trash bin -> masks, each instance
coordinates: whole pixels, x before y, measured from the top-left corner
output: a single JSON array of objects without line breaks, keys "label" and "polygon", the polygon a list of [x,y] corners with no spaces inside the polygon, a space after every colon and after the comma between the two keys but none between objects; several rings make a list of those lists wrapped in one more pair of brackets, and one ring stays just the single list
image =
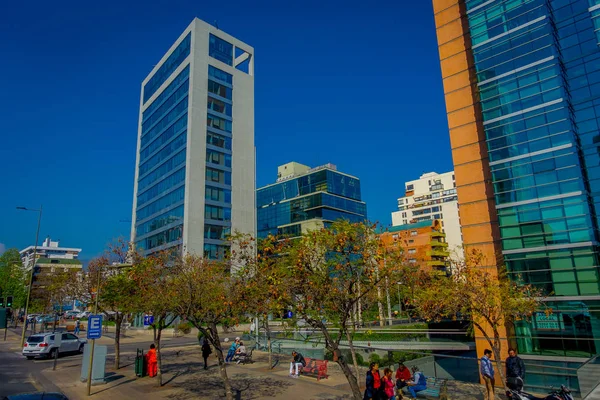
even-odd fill
[{"label": "trash bin", "polygon": [[146,365],[144,355],[144,351],[141,349],[137,349],[137,352],[134,365],[135,371],[136,376],[141,377],[147,376],[146,375]]}]

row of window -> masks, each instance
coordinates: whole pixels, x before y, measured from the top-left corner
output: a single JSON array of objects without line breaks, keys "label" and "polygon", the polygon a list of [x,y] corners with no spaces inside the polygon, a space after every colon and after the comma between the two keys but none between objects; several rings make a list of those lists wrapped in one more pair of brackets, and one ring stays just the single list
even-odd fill
[{"label": "row of window", "polygon": [[223,244],[208,244],[204,243],[204,257],[208,259],[219,260],[226,258],[230,251],[230,246]]},{"label": "row of window", "polygon": [[222,240],[226,240],[228,236],[229,236],[231,232],[231,228],[227,226],[205,224],[204,229],[204,239]]},{"label": "row of window", "polygon": [[169,77],[185,59],[190,54],[191,48],[191,32],[182,41],[145,85],[143,91],[143,102],[145,103],[159,88]]},{"label": "row of window", "polygon": [[586,196],[573,196],[561,199],[550,200],[498,209],[499,222],[501,227],[515,226],[521,224],[534,223],[559,219],[580,217],[589,214],[589,210]]},{"label": "row of window", "polygon": [[[177,136],[187,129],[187,117],[188,115],[187,112],[173,124],[160,134],[155,140],[151,141],[145,149],[142,145],[140,153],[140,162],[142,162],[146,159],[162,146],[173,138]],[[147,141],[142,140],[142,143],[147,142]]]},{"label": "row of window", "polygon": [[211,145],[217,147],[224,148],[222,149],[232,150],[232,140],[230,137],[212,132],[208,131],[207,134],[207,145]]},{"label": "row of window", "polygon": [[165,244],[180,240],[182,239],[183,231],[183,224],[178,226],[174,227],[156,234],[137,242],[140,247],[146,250],[150,250],[159,246],[165,245]]},{"label": "row of window", "polygon": [[207,185],[205,188],[205,199],[214,201],[218,202],[231,203],[231,190],[220,188],[214,187]]},{"label": "row of window", "polygon": [[183,222],[184,207],[185,206],[181,205],[158,216],[136,227],[136,236],[139,237],[146,234],[159,229],[167,225],[172,224],[178,222]]},{"label": "row of window", "polygon": [[207,149],[206,154],[206,163],[216,164],[224,167],[231,168],[232,162],[232,157],[230,154],[226,154],[212,149]]},{"label": "row of window", "polygon": [[183,201],[185,196],[185,186],[182,186],[177,189],[171,192],[149,204],[137,210],[136,215],[136,221],[140,221],[160,211],[161,210]]},{"label": "row of window", "polygon": [[157,165],[161,163],[165,160],[171,157],[171,155],[182,148],[186,146],[187,142],[187,131],[185,131],[176,138],[168,144],[157,153],[153,156],[148,159],[144,162],[140,164],[139,169],[139,176],[143,176],[145,174]]},{"label": "row of window", "polygon": [[205,174],[205,178],[207,183],[213,182],[222,184],[227,185],[231,185],[231,173],[213,168],[206,167]]},{"label": "row of window", "polygon": [[217,129],[231,133],[232,131],[232,121],[216,116],[212,114],[208,113],[207,116],[207,125],[208,127]]},{"label": "row of window", "polygon": [[142,134],[141,143],[142,147],[148,143],[154,138],[160,134],[174,122],[180,118],[184,112],[187,112],[188,106],[188,98],[187,96],[170,111],[155,125],[147,132],[143,136]]},{"label": "row of window", "polygon": [[227,83],[232,84],[233,82],[233,76],[230,74],[222,70],[211,65],[209,65],[208,68],[208,74],[209,78],[213,78]]},{"label": "row of window", "polygon": [[207,107],[208,111],[212,111],[224,114],[230,117],[232,116],[232,105],[222,100],[219,100],[208,96],[207,103]]},{"label": "row of window", "polygon": [[585,190],[582,180],[574,179],[557,183],[549,183],[543,186],[534,187],[523,189],[519,189],[514,191],[496,194],[496,203],[499,204],[509,203],[547,197],[562,194],[566,194]]},{"label": "row of window", "polygon": [[143,192],[138,190],[137,203],[138,207],[151,200],[173,187],[179,184],[185,180],[186,172],[185,166],[174,173],[166,177],[158,183],[147,190]]},{"label": "row of window", "polygon": [[184,84],[166,99],[142,124],[142,136],[157,122],[176,104],[178,104],[180,100],[187,96],[189,91],[188,85]]},{"label": "row of window", "polygon": [[216,95],[221,97],[225,99],[232,100],[232,88],[229,87],[211,80],[209,80],[208,83],[208,92]]},{"label": "row of window", "polygon": [[187,82],[183,85],[187,87],[189,84],[189,74],[190,68],[188,64],[182,71],[161,93],[143,112],[142,117],[142,122],[145,122],[156,110],[160,105],[161,107],[163,101],[169,97],[172,93],[178,89],[183,82]]},{"label": "row of window", "polygon": [[166,174],[175,169],[178,168],[184,164],[186,159],[186,149],[184,149],[178,153],[143,178],[139,180],[138,185],[138,192],[142,190],[157,181],[163,178]]},{"label": "row of window", "polygon": [[222,221],[226,221],[231,222],[231,207],[226,207],[209,205],[205,205],[205,219],[215,220]]}]

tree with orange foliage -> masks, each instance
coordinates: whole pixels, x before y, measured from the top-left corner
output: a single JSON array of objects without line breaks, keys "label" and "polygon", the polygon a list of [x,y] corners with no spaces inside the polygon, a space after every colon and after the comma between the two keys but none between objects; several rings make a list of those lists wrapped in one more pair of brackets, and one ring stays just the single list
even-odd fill
[{"label": "tree with orange foliage", "polygon": [[245,311],[249,314],[258,316],[258,330],[264,330],[267,341],[267,348],[269,360],[269,368],[273,369],[271,341],[272,337],[269,321],[269,315],[282,313],[293,302],[290,293],[286,289],[285,284],[289,271],[279,265],[280,258],[278,254],[285,248],[286,241],[270,235],[266,238],[256,241],[251,235],[236,233],[230,239],[232,246],[230,260],[232,265],[236,270],[236,275],[241,282],[240,289],[244,291],[243,296],[246,300],[247,307]]},{"label": "tree with orange foliage", "polygon": [[153,330],[153,340],[156,348],[158,385],[162,387],[162,371],[161,340],[163,330],[171,326],[177,317],[172,300],[176,295],[178,289],[174,284],[178,268],[171,268],[173,258],[170,252],[162,252],[148,257],[140,258],[131,271],[130,276],[135,283],[137,293],[133,301],[138,312],[154,316],[154,320],[151,326]]},{"label": "tree with orange foliage", "polygon": [[239,281],[230,274],[230,265],[227,261],[208,260],[198,256],[188,254],[176,261],[172,267],[174,271],[174,278],[173,283],[177,289],[173,299],[173,303],[176,314],[186,319],[199,330],[214,348],[217,356],[220,373],[225,389],[225,395],[228,400],[233,400],[232,388],[227,372],[217,326],[227,322],[237,324],[247,308],[246,300],[243,296],[243,291]]},{"label": "tree with orange foliage", "polygon": [[[349,329],[355,310],[359,307],[368,308],[378,302],[377,290],[385,281],[396,282],[403,267],[401,250],[395,251],[385,250],[384,245],[377,235],[375,226],[361,223],[351,223],[345,220],[338,220],[328,228],[310,232],[297,239],[291,240],[279,252],[280,266],[289,270],[284,286],[293,297],[296,317],[303,320],[314,329],[320,331],[324,338],[326,349],[333,353],[335,359],[349,382],[355,400],[363,399],[357,379],[340,351],[341,340],[347,340],[351,351],[355,357],[353,344]],[[383,253],[386,257],[386,263],[382,262]]]},{"label": "tree with orange foliage", "polygon": [[427,279],[421,281],[413,294],[412,303],[415,312],[422,318],[428,321],[439,321],[443,319],[461,319],[469,322],[477,333],[481,334],[486,340],[494,354],[497,369],[501,376],[503,385],[506,386],[504,372],[501,363],[501,329],[512,324],[517,320],[530,318],[543,304],[541,291],[532,286],[514,282],[509,279],[503,266],[495,272],[483,268],[483,256],[480,251],[471,250],[462,261],[452,261],[452,273],[451,277],[441,276],[437,273],[431,273]]}]

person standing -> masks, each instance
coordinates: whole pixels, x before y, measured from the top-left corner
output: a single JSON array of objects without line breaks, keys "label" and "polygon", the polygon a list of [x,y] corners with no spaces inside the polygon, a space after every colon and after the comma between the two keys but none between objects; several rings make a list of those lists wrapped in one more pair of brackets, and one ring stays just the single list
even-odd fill
[{"label": "person standing", "polygon": [[290,376],[296,378],[298,378],[300,370],[300,368],[306,366],[306,362],[303,356],[299,353],[295,351],[292,352],[293,359],[291,363],[290,364]]},{"label": "person standing", "polygon": [[491,360],[492,355],[492,351],[485,348],[483,357],[481,357],[480,362],[480,372],[485,383],[486,391],[486,400],[495,400],[494,389],[494,369]]},{"label": "person standing", "polygon": [[145,354],[147,366],[148,376],[153,377],[157,376],[157,357],[156,348],[155,344],[151,344],[150,349],[146,355]]},{"label": "person standing", "polygon": [[506,360],[505,364],[506,368],[507,386],[511,388],[522,388],[524,382],[525,372],[525,366],[523,360],[517,356],[515,348],[509,348],[508,352],[509,356]]},{"label": "person standing", "polygon": [[401,361],[397,370],[395,375],[396,381],[396,386],[398,389],[402,389],[403,387],[407,386],[407,382],[411,380],[411,374],[409,369],[405,367],[405,366]]},{"label": "person standing", "polygon": [[205,338],[201,347],[202,355],[202,356],[204,360],[204,369],[207,370],[207,360],[210,355],[212,352],[212,350],[209,344],[207,339]]},{"label": "person standing", "polygon": [[378,363],[372,362],[369,367],[369,370],[366,375],[366,388],[363,399],[366,400],[378,400],[379,392],[381,385],[381,381],[378,369]]},{"label": "person standing", "polygon": [[392,377],[392,370],[389,368],[384,368],[384,375],[382,379],[383,398],[387,400],[395,400],[395,392],[394,383]]},{"label": "person standing", "polygon": [[80,331],[80,319],[78,318],[75,325],[75,335],[79,335]]}]

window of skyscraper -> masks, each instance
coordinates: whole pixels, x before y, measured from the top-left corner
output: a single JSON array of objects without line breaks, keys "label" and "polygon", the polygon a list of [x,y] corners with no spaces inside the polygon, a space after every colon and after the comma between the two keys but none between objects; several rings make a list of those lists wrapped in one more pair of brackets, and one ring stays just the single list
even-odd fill
[{"label": "window of skyscraper", "polygon": [[210,33],[209,44],[209,56],[210,56],[228,65],[233,65],[233,45],[230,43]]}]

